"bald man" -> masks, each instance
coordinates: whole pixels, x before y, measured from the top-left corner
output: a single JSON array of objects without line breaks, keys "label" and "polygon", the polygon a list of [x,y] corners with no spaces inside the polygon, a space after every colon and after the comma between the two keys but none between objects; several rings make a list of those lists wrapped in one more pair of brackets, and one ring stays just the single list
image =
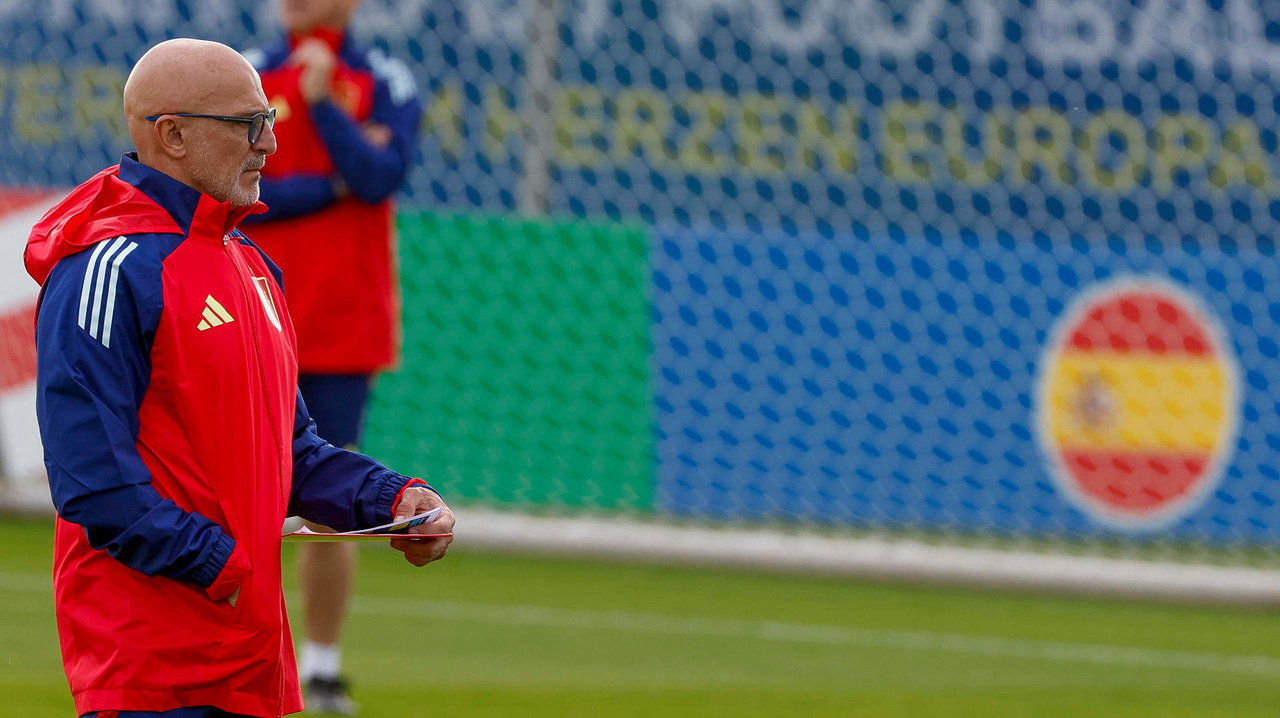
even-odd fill
[{"label": "bald man", "polygon": [[[220,43],[175,39],[155,46],[137,62],[124,89],[124,108],[135,151],[78,187],[35,225],[24,256],[29,273],[43,286],[37,317],[37,408],[56,519],[54,584],[56,613],[65,667],[78,715],[97,718],[279,716],[302,708],[280,576],[280,527],[285,515],[295,514],[341,530],[371,527],[440,507],[436,521],[412,529],[412,533],[450,534],[455,518],[430,486],[319,439],[298,390],[295,336],[277,268],[236,227],[246,215],[259,211],[259,173],[276,147],[272,113],[256,72],[238,53]],[[450,539],[395,539],[391,541],[417,567],[444,556]]]}]

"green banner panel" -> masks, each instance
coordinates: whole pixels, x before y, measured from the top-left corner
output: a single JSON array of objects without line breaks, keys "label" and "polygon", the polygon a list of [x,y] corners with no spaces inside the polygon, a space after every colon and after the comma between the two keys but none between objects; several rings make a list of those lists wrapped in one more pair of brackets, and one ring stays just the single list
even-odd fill
[{"label": "green banner panel", "polygon": [[648,242],[643,228],[633,225],[406,212],[399,219],[404,338],[402,365],[378,379],[366,426],[364,450],[399,470],[426,478],[454,502],[504,506],[650,510],[654,470],[648,302]]}]

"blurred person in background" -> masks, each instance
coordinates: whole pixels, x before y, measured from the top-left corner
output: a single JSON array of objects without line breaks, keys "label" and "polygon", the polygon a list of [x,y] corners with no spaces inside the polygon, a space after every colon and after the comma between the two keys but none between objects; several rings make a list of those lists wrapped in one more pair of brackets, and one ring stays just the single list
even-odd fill
[{"label": "blurred person in background", "polygon": [[[277,147],[272,112],[255,69],[230,46],[185,38],[157,44],[136,63],[123,89],[124,112],[135,151],[79,186],[47,213],[32,230],[24,256],[26,267],[42,288],[37,313],[37,412],[56,521],[53,576],[56,616],[66,675],[79,716],[122,718],[163,715],[173,718],[275,717],[303,709],[281,582],[281,524],[290,512],[345,530],[375,526],[441,507],[440,517],[412,533],[448,533],[454,516],[429,486],[319,438],[298,391],[295,335],[276,266],[236,228],[245,216],[264,209],[258,200],[260,172]],[[417,567],[444,556],[449,538],[391,541]]]},{"label": "blurred person in background", "polygon": [[[422,111],[413,79],[405,66],[376,49],[364,48],[353,42],[347,27],[361,0],[282,0],[278,6],[285,35],[274,45],[245,53],[262,76],[264,91],[277,116],[279,149],[262,175],[261,192],[269,211],[248,220],[254,239],[281,268],[298,336],[301,392],[322,437],[336,446],[357,447],[373,375],[398,360],[399,305],[395,274],[393,193],[402,185],[411,167]],[[316,542],[299,547],[299,572],[305,639],[300,648],[300,671],[309,709],[349,716],[357,712],[341,669],[341,640],[358,561],[354,544]]]}]

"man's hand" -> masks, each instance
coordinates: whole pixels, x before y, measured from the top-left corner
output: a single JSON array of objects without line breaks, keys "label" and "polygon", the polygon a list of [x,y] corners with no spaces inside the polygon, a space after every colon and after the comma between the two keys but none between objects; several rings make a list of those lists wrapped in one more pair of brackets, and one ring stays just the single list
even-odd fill
[{"label": "man's hand", "polygon": [[[421,485],[416,485],[405,489],[395,514],[394,521],[400,521],[441,506],[441,510],[434,521],[416,526],[409,530],[409,534],[429,534],[452,533],[455,523],[454,515],[437,493]],[[416,566],[421,566],[444,557],[452,540],[452,536],[439,538],[411,540],[403,539],[391,539],[391,547],[403,552],[407,561]]]},{"label": "man's hand", "polygon": [[300,65],[302,70],[299,80],[299,88],[304,99],[309,104],[315,104],[327,97],[337,63],[336,55],[326,43],[316,38],[308,38],[299,43],[290,56],[288,61],[290,65]]},{"label": "man's hand", "polygon": [[369,121],[361,125],[362,136],[367,143],[376,148],[383,149],[389,145],[393,137],[392,130],[387,126],[373,121]]}]

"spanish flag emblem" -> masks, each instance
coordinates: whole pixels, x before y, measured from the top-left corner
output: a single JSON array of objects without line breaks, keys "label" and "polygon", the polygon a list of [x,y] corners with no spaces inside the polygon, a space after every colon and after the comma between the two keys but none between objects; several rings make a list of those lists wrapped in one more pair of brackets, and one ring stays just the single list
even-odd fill
[{"label": "spanish flag emblem", "polygon": [[1218,481],[1235,437],[1239,401],[1235,365],[1216,325],[1188,292],[1163,281],[1133,279],[1109,284],[1084,295],[1063,315],[1041,371],[1039,432],[1058,481],[1088,514],[1112,526],[1137,529],[1153,527],[1193,511]]}]

